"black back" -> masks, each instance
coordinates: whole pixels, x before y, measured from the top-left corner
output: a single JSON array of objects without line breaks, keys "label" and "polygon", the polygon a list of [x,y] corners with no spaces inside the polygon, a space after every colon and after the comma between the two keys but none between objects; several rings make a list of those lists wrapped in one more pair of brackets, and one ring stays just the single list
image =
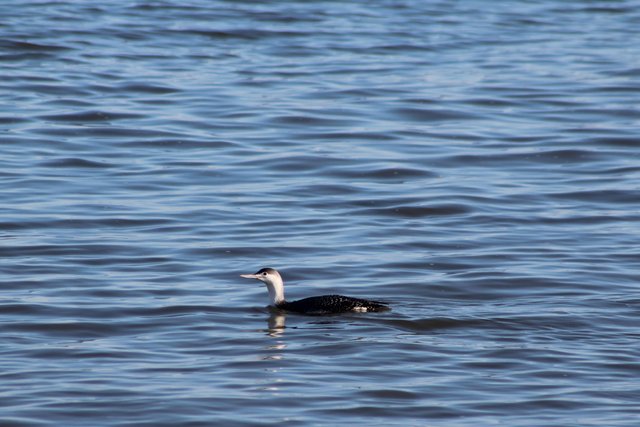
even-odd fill
[{"label": "black back", "polygon": [[386,303],[378,301],[373,301],[339,295],[326,295],[312,297],[290,302],[285,302],[278,304],[277,308],[293,312],[308,314],[330,314],[361,311],[374,312],[385,311],[390,309]]}]

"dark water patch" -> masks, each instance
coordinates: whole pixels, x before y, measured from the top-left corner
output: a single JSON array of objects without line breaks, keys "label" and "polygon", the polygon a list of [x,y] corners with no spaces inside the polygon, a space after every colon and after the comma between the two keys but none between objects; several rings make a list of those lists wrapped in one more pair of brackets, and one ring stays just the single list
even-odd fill
[{"label": "dark water patch", "polygon": [[[560,410],[564,411],[571,410],[576,410],[590,407],[582,401],[578,399],[574,400],[570,399],[564,399],[559,397],[557,398],[537,399],[527,400],[516,402],[512,402],[481,404],[473,405],[475,409],[482,411],[488,411],[507,408],[510,411],[522,411],[543,410],[547,411]],[[563,372],[558,372],[554,374],[557,376],[567,375]]]},{"label": "dark water patch", "polygon": [[93,161],[85,159],[79,158],[65,158],[61,159],[48,160],[40,163],[38,166],[44,167],[59,168],[80,168],[95,169],[99,169],[110,168],[116,165],[104,162]]},{"label": "dark water patch", "polygon": [[43,427],[48,425],[48,423],[44,422],[36,417],[16,416],[3,416],[0,420],[4,426],[9,427]]},{"label": "dark water patch", "polygon": [[372,208],[372,207],[379,208],[388,208],[395,207],[399,205],[413,204],[422,202],[420,198],[411,197],[409,195],[401,197],[384,197],[376,198],[376,197],[360,199],[361,198],[351,198],[343,201],[341,206],[345,207]]},{"label": "dark water patch", "polygon": [[22,117],[0,116],[0,125],[11,125],[25,123],[29,122],[32,120],[29,118]]},{"label": "dark water patch", "polygon": [[196,29],[174,30],[171,32],[177,35],[195,35],[215,40],[219,40],[223,41],[228,40],[253,41],[258,40],[262,40],[266,38],[297,38],[310,35],[311,34],[301,31],[275,30],[264,30],[253,28],[243,28],[245,29],[221,30],[204,30]]},{"label": "dark water patch", "polygon": [[467,134],[454,131],[439,131],[435,130],[425,131],[423,130],[419,131],[407,129],[409,130],[401,130],[396,133],[405,138],[415,139],[418,146],[424,147],[424,141],[432,140],[440,144],[435,144],[431,147],[438,148],[442,141],[450,141],[456,143],[477,141],[478,136],[471,134]]},{"label": "dark water patch", "polygon": [[49,53],[41,52],[32,52],[30,53],[24,53],[4,54],[0,54],[0,62],[6,62],[11,63],[27,61],[42,61],[50,59],[56,56]]},{"label": "dark water patch", "polygon": [[[383,87],[365,87],[341,89],[322,91],[316,91],[302,94],[302,99],[310,99],[315,101],[322,100],[327,100],[334,101],[338,99],[353,100],[365,100],[371,98],[382,98],[405,95],[402,90],[381,86]],[[358,116],[363,114],[359,109],[350,109],[348,110],[342,110],[343,114],[347,114],[350,116]]]},{"label": "dark water patch", "polygon": [[315,218],[313,219],[309,219],[293,222],[289,220],[273,219],[262,221],[256,221],[252,223],[252,228],[265,230],[272,229],[285,229],[294,225],[297,227],[308,227],[311,229],[321,226],[326,226],[327,224],[326,219],[320,218]]},{"label": "dark water patch", "polygon": [[618,147],[633,148],[637,148],[640,144],[640,137],[597,137],[595,138],[588,138],[586,142],[590,145],[598,146],[600,145]]},{"label": "dark water patch", "polygon": [[572,162],[590,162],[602,159],[604,154],[595,151],[585,150],[565,149],[567,150],[553,150],[535,153],[530,153],[528,156],[533,160],[548,163],[554,163],[561,162],[559,163]]},{"label": "dark water patch", "polygon": [[[384,75],[392,74],[395,72],[399,71],[397,66],[382,66],[378,64],[372,65],[370,64],[366,66],[343,67],[337,66],[332,66],[321,71],[328,76],[355,75],[353,76],[359,75],[363,76],[379,74]],[[349,54],[361,54],[366,52],[368,48],[362,47],[332,47],[337,52]]]},{"label": "dark water patch", "polygon": [[407,262],[397,262],[384,264],[385,268],[391,271],[409,271],[413,270],[421,272],[424,272],[428,270],[452,272],[453,271],[467,271],[475,269],[477,264],[451,261],[434,261],[431,259],[426,260]]},{"label": "dark water patch", "polygon": [[76,138],[93,137],[106,138],[127,137],[168,139],[166,138],[180,138],[183,134],[167,131],[152,129],[145,130],[132,127],[120,127],[94,126],[90,127],[78,126],[73,127],[46,127],[34,128],[29,131],[33,133],[56,137],[65,137]]},{"label": "dark water patch", "polygon": [[608,363],[610,362],[600,364],[599,368],[609,371],[617,371],[626,375],[638,375],[640,372],[640,363],[631,361],[628,363]]},{"label": "dark water patch", "polygon": [[417,54],[427,53],[437,51],[437,48],[432,47],[427,45],[415,44],[404,43],[402,44],[391,44],[375,46],[366,48],[367,53],[378,54],[384,55],[387,54],[392,54],[400,50],[407,52],[413,52]]},{"label": "dark water patch", "polygon": [[582,12],[600,14],[626,14],[634,10],[630,7],[617,6],[588,6],[575,10]]},{"label": "dark water patch", "polygon": [[416,179],[431,178],[436,177],[435,173],[423,169],[405,168],[373,168],[366,170],[362,170],[362,168],[355,168],[352,166],[341,168],[342,169],[335,169],[335,168],[328,172],[330,175],[350,179],[357,179],[377,181],[403,181]]},{"label": "dark water patch", "polygon": [[0,41],[0,48],[5,49],[8,51],[24,51],[31,52],[35,51],[40,52],[58,52],[71,50],[71,48],[65,46],[50,44],[42,44],[30,42],[13,40],[5,39]]},{"label": "dark water patch", "polygon": [[546,87],[538,86],[539,87],[533,86],[524,87],[507,84],[488,84],[484,85],[480,84],[474,88],[475,91],[483,93],[499,93],[503,96],[510,98],[535,100],[540,98],[545,99],[566,98],[565,94],[561,92],[555,92]]},{"label": "dark water patch", "polygon": [[93,359],[100,359],[101,362],[127,360],[147,360],[152,356],[146,351],[124,351],[120,350],[116,351],[101,351],[81,349],[57,348],[55,349],[35,349],[28,352],[27,356],[34,359],[50,359],[54,360],[58,359],[65,360],[71,359],[77,362],[86,361]]},{"label": "dark water patch", "polygon": [[145,117],[143,114],[124,113],[120,113],[97,111],[83,111],[85,112],[48,115],[39,116],[38,119],[65,122],[88,122],[111,121],[126,119],[135,119]]},{"label": "dark water patch", "polygon": [[20,74],[4,76],[3,81],[6,82],[27,82],[32,83],[36,82],[45,83],[55,83],[61,81],[57,76],[41,75],[32,73],[24,74],[20,73]]},{"label": "dark water patch", "polygon": [[32,322],[9,325],[12,331],[25,333],[68,338],[91,339],[106,337],[116,334],[134,334],[139,332],[139,328],[135,328],[133,324],[122,324],[97,322],[83,321],[70,321],[64,322]]},{"label": "dark water patch", "polygon": [[439,108],[437,109],[425,109],[409,108],[403,107],[405,108],[396,108],[389,111],[391,113],[403,119],[412,121],[423,122],[437,121],[456,120],[471,120],[480,118],[477,115],[460,111]]},{"label": "dark water patch", "polygon": [[409,392],[402,390],[398,390],[391,388],[382,388],[375,390],[362,390],[361,395],[366,398],[383,399],[389,401],[395,401],[416,400],[420,399],[420,394],[416,393]]},{"label": "dark water patch", "polygon": [[302,126],[338,127],[354,123],[353,120],[339,119],[335,118],[333,119],[309,116],[294,116],[291,115],[287,116],[281,116],[270,119],[270,123],[287,125]]},{"label": "dark water patch", "polygon": [[584,163],[594,162],[602,160],[606,160],[606,153],[599,152],[594,150],[576,150],[569,149],[565,150],[531,151],[517,153],[501,154],[494,153],[490,156],[482,154],[466,154],[449,156],[438,160],[439,164],[445,165],[458,166],[464,165],[469,166],[490,166],[502,164],[519,165],[540,163],[545,164]]},{"label": "dark water patch", "polygon": [[[43,283],[38,280],[8,280],[2,282],[3,289],[8,292],[11,291],[21,291],[28,292],[34,289],[38,289],[43,287]],[[21,266],[16,266],[15,268],[16,272],[25,272],[29,270]],[[11,274],[13,268],[7,268],[5,270],[7,274]],[[46,269],[42,269],[42,274],[47,274]],[[38,270],[36,268],[35,274],[38,274]]]},{"label": "dark water patch", "polygon": [[502,108],[509,107],[515,107],[522,106],[522,102],[516,102],[512,100],[497,98],[473,98],[464,100],[464,104],[483,107],[498,107]]},{"label": "dark water patch", "polygon": [[326,132],[317,132],[294,133],[294,138],[299,141],[301,140],[332,141],[393,141],[397,139],[397,137],[386,132],[365,132],[361,131],[345,132],[328,131]]},{"label": "dark water patch", "polygon": [[125,83],[117,86],[117,91],[131,95],[136,93],[158,95],[173,94],[181,91],[180,89],[165,85],[145,83]]},{"label": "dark water patch", "polygon": [[[169,294],[159,294],[152,290],[122,289],[116,294],[98,293],[96,289],[95,296],[112,299],[116,305],[105,307],[80,304],[76,305],[19,303],[0,304],[0,312],[4,315],[22,316],[27,317],[32,316],[40,318],[46,317],[59,318],[66,318],[74,322],[82,320],[110,319],[117,320],[126,317],[134,317],[140,319],[160,320],[160,318],[179,317],[197,315],[212,315],[237,314],[242,310],[232,307],[218,307],[211,305],[175,305],[151,307],[147,306],[136,307],[120,306],[122,300],[143,297],[147,291],[148,295],[161,296],[169,296]],[[73,293],[67,292],[67,297],[73,297]],[[174,291],[173,296],[180,295]]]},{"label": "dark water patch", "polygon": [[40,104],[42,105],[54,107],[60,106],[65,107],[92,108],[96,106],[97,103],[86,100],[77,99],[61,97],[57,97],[59,98],[45,100]]},{"label": "dark water patch", "polygon": [[139,228],[152,227],[169,224],[172,220],[160,218],[133,219],[129,218],[95,218],[91,219],[73,218],[68,219],[58,219],[31,221],[10,221],[0,222],[0,228],[7,230],[47,229],[91,229],[107,227],[112,228]]},{"label": "dark water patch", "polygon": [[255,165],[261,165],[265,167],[269,170],[296,173],[301,175],[314,173],[312,172],[322,164],[325,168],[327,164],[340,164],[349,163],[349,160],[341,158],[321,155],[292,155],[287,157],[266,159],[262,158],[254,158],[249,163]]},{"label": "dark water patch", "polygon": [[636,77],[640,76],[640,67],[631,67],[626,69],[620,70],[615,70],[609,71],[609,75],[617,77]]},{"label": "dark water patch", "polygon": [[406,99],[403,99],[403,103],[410,103],[420,105],[431,105],[438,106],[440,101],[435,99],[427,98],[410,98]]},{"label": "dark water patch", "polygon": [[[566,118],[567,109],[572,109],[575,113],[575,110],[584,104],[564,98],[545,98],[536,98],[535,103],[537,105],[545,107],[545,109],[541,111],[536,111],[536,117],[549,117],[554,118],[561,122],[564,117],[566,122],[567,116]],[[556,111],[550,110],[551,107],[556,107],[560,109]]]},{"label": "dark water patch", "polygon": [[633,223],[640,220],[640,215],[585,215],[578,214],[574,215],[570,215],[563,217],[540,216],[535,219],[543,224],[551,224],[556,225],[560,224],[571,225],[576,225],[580,224],[593,226],[621,222]]},{"label": "dark water patch", "polygon": [[128,308],[123,310],[123,314],[142,317],[170,316],[178,316],[203,315],[221,314],[238,315],[242,310],[235,307],[227,307],[201,304],[201,305],[193,304],[195,305],[176,305],[156,307],[149,308],[149,307]]},{"label": "dark water patch", "polygon": [[637,204],[640,199],[640,190],[636,191],[610,190],[584,190],[586,191],[581,191],[546,194],[547,198],[548,197],[564,200],[574,200],[587,201],[599,203],[618,204]]},{"label": "dark water patch", "polygon": [[[589,93],[595,93],[599,92],[610,93],[614,93],[618,92],[623,93],[634,93],[640,92],[640,83],[635,85],[619,86],[600,86],[589,90]],[[617,115],[621,117],[637,118],[640,113],[636,108],[623,109],[615,108],[608,108],[604,110],[599,109],[595,110],[589,109],[588,111],[593,114],[600,112],[604,114]]]},{"label": "dark water patch", "polygon": [[323,411],[318,411],[315,416],[318,417],[323,413],[336,417],[335,423],[344,417],[359,417],[361,414],[366,413],[374,417],[386,417],[400,419],[427,418],[432,420],[442,418],[457,418],[471,415],[466,411],[455,410],[433,405],[405,405],[401,407],[396,407],[390,406],[382,407],[367,405],[357,405],[351,404],[345,407],[339,407],[333,408]]},{"label": "dark water patch", "polygon": [[57,314],[56,308],[52,306],[43,304],[21,303],[0,303],[0,312],[3,315],[37,316],[49,315],[53,314]]},{"label": "dark water patch", "polygon": [[[52,95],[64,97],[74,96],[82,98],[88,97],[91,95],[89,91],[73,85],[60,82],[53,84],[32,84],[24,83],[13,87],[13,90],[17,90],[21,93],[26,92],[43,95]],[[6,88],[2,87],[0,88],[4,89]]]},{"label": "dark water patch", "polygon": [[[598,109],[584,108],[582,109],[576,109],[575,114],[585,120],[589,120],[593,117],[597,117],[601,119],[607,116],[615,118],[637,119],[640,118],[640,110],[633,108],[624,109],[620,108]],[[545,116],[556,115],[562,119],[567,120],[566,112],[562,111],[563,112],[545,112]],[[575,116],[571,120],[576,122]],[[640,91],[640,87],[638,87],[636,91]]]},{"label": "dark water patch", "polygon": [[[352,195],[357,193],[357,188],[351,185],[343,184],[323,184],[320,183],[316,184],[305,184],[295,187],[295,191],[301,194],[321,195],[330,196],[337,196]],[[256,224],[259,228],[261,226]]]},{"label": "dark water patch", "polygon": [[167,149],[167,148],[180,150],[187,149],[228,149],[236,146],[236,143],[227,140],[209,139],[196,139],[189,137],[185,137],[183,138],[156,138],[146,139],[124,140],[119,142],[119,146],[133,148],[156,148]]},{"label": "dark water patch", "polygon": [[442,204],[444,205],[426,206],[400,206],[389,208],[378,208],[355,211],[351,212],[352,215],[381,216],[388,217],[413,218],[418,218],[434,216],[463,215],[472,212],[472,208],[464,205],[448,204]]}]

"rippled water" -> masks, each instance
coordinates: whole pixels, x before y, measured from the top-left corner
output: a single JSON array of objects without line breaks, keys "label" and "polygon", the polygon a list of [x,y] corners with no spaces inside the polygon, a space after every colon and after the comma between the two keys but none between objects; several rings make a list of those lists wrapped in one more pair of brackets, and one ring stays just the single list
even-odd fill
[{"label": "rippled water", "polygon": [[[193,426],[298,425],[525,426],[637,426],[640,411],[640,232],[640,5],[639,1],[413,2],[407,0],[370,2],[108,1],[101,2],[7,1],[0,3],[0,168],[2,207],[0,211],[0,426]],[[393,312],[320,317],[270,314],[264,287],[237,277],[268,265],[282,270],[290,300],[329,292],[391,301]]]}]

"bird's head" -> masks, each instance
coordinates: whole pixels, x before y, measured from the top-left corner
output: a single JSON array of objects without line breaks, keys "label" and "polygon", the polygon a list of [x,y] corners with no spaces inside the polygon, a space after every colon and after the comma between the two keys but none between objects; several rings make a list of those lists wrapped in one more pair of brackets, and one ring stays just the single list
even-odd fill
[{"label": "bird's head", "polygon": [[263,268],[254,274],[242,274],[241,277],[246,278],[252,279],[256,279],[261,281],[268,285],[278,283],[283,281],[278,271],[272,268]]},{"label": "bird's head", "polygon": [[242,274],[240,277],[259,280],[266,284],[269,294],[271,305],[276,306],[276,305],[285,301],[284,296],[284,286],[283,281],[278,271],[272,268],[264,268],[253,274]]}]

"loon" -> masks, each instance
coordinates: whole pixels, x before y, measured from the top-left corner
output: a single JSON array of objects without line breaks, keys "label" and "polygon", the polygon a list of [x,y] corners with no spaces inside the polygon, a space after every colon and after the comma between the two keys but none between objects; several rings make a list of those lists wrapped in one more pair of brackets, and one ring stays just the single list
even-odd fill
[{"label": "loon", "polygon": [[270,305],[278,309],[291,312],[315,315],[344,313],[349,312],[377,312],[389,310],[388,303],[377,301],[373,301],[339,295],[327,295],[310,297],[295,301],[286,301],[284,297],[284,283],[278,271],[272,268],[263,268],[254,274],[242,274],[240,277],[260,280],[266,284],[269,293]]}]

